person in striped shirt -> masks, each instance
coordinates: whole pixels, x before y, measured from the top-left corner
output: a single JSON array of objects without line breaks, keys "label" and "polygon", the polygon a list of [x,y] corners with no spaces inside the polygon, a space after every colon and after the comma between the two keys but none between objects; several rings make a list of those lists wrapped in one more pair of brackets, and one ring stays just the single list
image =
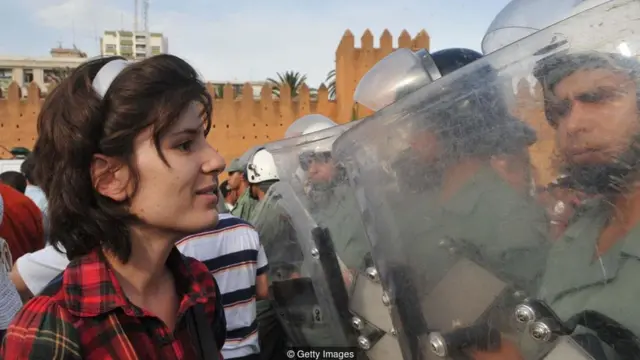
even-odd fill
[{"label": "person in striped shirt", "polygon": [[177,243],[177,247],[184,254],[203,261],[215,278],[220,289],[227,322],[227,336],[222,351],[225,360],[231,359],[242,360],[258,360],[260,352],[258,337],[258,326],[256,318],[256,298],[265,300],[268,296],[268,286],[267,275],[268,263],[257,233],[250,224],[239,218],[229,214],[220,214],[218,225],[210,231],[197,234],[184,238]]}]

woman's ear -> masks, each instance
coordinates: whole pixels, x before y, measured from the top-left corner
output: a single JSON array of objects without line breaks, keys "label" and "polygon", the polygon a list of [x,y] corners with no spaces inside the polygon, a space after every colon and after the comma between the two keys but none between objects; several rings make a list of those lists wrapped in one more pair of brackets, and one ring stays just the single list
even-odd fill
[{"label": "woman's ear", "polygon": [[128,167],[121,162],[113,158],[98,154],[95,154],[91,164],[91,174],[93,187],[102,195],[118,202],[126,201],[129,196],[130,184],[131,179]]}]

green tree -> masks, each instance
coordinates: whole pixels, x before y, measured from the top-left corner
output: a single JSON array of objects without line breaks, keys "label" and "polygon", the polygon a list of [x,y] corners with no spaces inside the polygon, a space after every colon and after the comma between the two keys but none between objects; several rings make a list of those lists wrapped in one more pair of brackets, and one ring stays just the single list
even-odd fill
[{"label": "green tree", "polygon": [[326,78],[325,82],[328,90],[328,94],[329,100],[335,100],[336,96],[336,71],[334,68],[333,70],[329,71]]},{"label": "green tree", "polygon": [[351,120],[349,121],[357,121],[359,118],[357,104],[354,104],[352,108]]},{"label": "green tree", "polygon": [[222,99],[223,97],[224,89],[224,85],[222,84],[218,84],[214,86],[214,95],[216,99]]},{"label": "green tree", "polygon": [[[277,73],[278,79],[268,78],[267,81],[272,87],[272,92],[276,97],[280,98],[280,89],[282,85],[288,84],[291,90],[291,97],[293,98],[297,96],[302,85],[306,82],[307,76],[295,71],[287,71],[283,73]],[[313,94],[315,89],[310,89],[310,93]]]},{"label": "green tree", "polygon": [[73,69],[69,67],[62,67],[60,68],[55,68],[47,72],[47,76],[45,80],[49,82],[54,82],[58,84],[72,73]]}]

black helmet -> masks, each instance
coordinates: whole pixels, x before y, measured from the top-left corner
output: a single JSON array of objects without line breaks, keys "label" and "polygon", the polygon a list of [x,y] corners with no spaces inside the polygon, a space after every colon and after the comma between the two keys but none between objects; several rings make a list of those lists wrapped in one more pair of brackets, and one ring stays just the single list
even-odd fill
[{"label": "black helmet", "polygon": [[450,48],[437,51],[431,54],[431,56],[441,75],[441,76],[445,76],[452,72],[461,68],[483,57],[482,54],[473,50],[464,48]]},{"label": "black helmet", "polygon": [[[535,131],[528,125],[511,114],[502,90],[505,86],[492,67],[486,65],[460,75],[459,80],[453,83],[448,82],[439,89],[442,93],[442,102],[438,106],[425,108],[418,102],[415,112],[424,117],[424,127],[436,132],[438,137],[444,144],[448,152],[455,156],[484,155],[490,155],[518,151],[533,144],[537,139]],[[455,65],[450,67],[451,72],[455,71]]]},{"label": "black helmet", "polygon": [[430,53],[424,49],[415,53],[420,59],[425,72],[429,75],[430,81],[425,83],[410,83],[405,86],[398,89],[396,96],[397,100],[415,91],[431,82],[436,81],[440,78],[449,74],[481,58],[482,54],[470,49],[462,48],[449,48]]}]

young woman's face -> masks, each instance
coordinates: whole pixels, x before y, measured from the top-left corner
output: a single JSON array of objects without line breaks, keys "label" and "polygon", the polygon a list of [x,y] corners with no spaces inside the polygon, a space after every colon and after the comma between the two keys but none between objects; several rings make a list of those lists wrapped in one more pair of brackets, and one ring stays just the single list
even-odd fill
[{"label": "young woman's face", "polygon": [[160,147],[167,163],[163,162],[154,144],[151,128],[137,136],[134,146],[134,161],[139,175],[137,191],[132,198],[130,210],[149,225],[174,232],[187,234],[194,233],[215,225],[218,218],[217,201],[225,201],[217,196],[217,177],[225,166],[224,159],[206,142],[203,123],[197,104],[192,104],[181,116],[179,120],[160,141]]}]

